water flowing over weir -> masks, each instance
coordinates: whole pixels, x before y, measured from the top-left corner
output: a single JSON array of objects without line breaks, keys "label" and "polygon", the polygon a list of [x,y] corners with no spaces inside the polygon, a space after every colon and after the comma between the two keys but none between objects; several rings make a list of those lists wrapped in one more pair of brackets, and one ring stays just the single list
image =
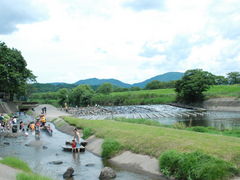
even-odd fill
[{"label": "water flowing over weir", "polygon": [[[72,167],[75,171],[75,175],[73,179],[76,180],[80,179],[83,180],[98,180],[99,175],[101,170],[104,166],[101,158],[87,151],[86,152],[77,154],[77,153],[66,152],[62,151],[62,147],[65,143],[66,140],[71,140],[73,136],[70,136],[59,131],[55,128],[53,124],[50,123],[53,130],[53,136],[51,137],[42,131],[41,134],[40,140],[35,139],[34,133],[29,133],[29,137],[21,136],[14,138],[5,138],[0,136],[0,157],[10,156],[14,156],[19,158],[27,162],[34,172],[59,180],[59,179],[63,179],[63,174],[68,167]],[[140,174],[135,173],[121,170],[121,169],[114,168],[117,175],[116,180],[161,180],[161,178],[151,177]],[[21,115],[19,119],[28,122],[34,120],[29,116]],[[53,164],[56,163],[63,163],[61,164]],[[8,141],[9,145],[6,144]]]},{"label": "water flowing over weir", "polygon": [[230,112],[212,111],[208,111],[200,109],[195,110],[191,109],[181,108],[173,106],[167,105],[134,105],[132,106],[113,106],[82,108],[73,108],[68,111],[77,117],[92,120],[99,120],[119,118],[144,119],[151,119],[160,122],[161,124],[165,124],[169,125],[173,124],[177,122],[182,122],[189,126],[210,126],[215,127],[219,129],[229,129],[237,127],[240,127],[240,112]]}]

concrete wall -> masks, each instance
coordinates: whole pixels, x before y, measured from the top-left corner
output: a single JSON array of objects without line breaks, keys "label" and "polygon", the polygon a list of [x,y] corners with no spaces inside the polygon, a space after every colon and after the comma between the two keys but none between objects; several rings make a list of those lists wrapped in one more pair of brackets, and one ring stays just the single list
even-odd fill
[{"label": "concrete wall", "polygon": [[237,112],[239,111],[240,113],[240,99],[238,98],[216,98],[214,99],[210,99],[206,101],[203,103],[203,107],[208,110],[225,111],[233,111]]}]

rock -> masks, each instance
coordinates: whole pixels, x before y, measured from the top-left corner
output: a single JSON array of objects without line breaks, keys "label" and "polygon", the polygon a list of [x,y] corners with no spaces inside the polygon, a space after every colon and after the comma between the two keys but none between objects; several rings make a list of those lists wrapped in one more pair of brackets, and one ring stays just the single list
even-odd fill
[{"label": "rock", "polygon": [[89,163],[84,166],[91,167],[95,165],[96,164],[90,163]]},{"label": "rock", "polygon": [[60,154],[56,153],[55,155],[58,156]]},{"label": "rock", "polygon": [[9,142],[5,142],[2,144],[6,145],[10,145],[10,143]]},{"label": "rock", "polygon": [[114,172],[112,168],[108,167],[104,167],[101,171],[100,176],[99,174],[99,179],[102,180],[112,179],[116,177],[116,173]]},{"label": "rock", "polygon": [[29,144],[25,144],[25,146],[29,147],[30,145]]},{"label": "rock", "polygon": [[44,149],[48,149],[48,147],[46,146],[41,147]]},{"label": "rock", "polygon": [[69,167],[63,175],[64,180],[65,179],[70,178],[73,176],[74,170],[72,167]]},{"label": "rock", "polygon": [[52,164],[59,165],[63,163],[62,161],[53,161],[49,163]]}]

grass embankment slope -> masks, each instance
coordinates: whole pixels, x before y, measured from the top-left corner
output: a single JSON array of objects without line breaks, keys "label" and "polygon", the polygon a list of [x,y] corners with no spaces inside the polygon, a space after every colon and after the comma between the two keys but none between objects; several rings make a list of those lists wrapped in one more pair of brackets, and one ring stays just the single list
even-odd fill
[{"label": "grass embankment slope", "polygon": [[19,180],[51,180],[50,178],[38,175],[39,174],[32,173],[32,171],[28,165],[28,164],[17,158],[13,157],[6,157],[2,160],[0,160],[0,163],[4,164],[11,167],[22,170],[24,172],[22,173],[17,174],[16,179]]},{"label": "grass embankment slope", "polygon": [[209,134],[176,129],[170,128],[151,126],[139,124],[135,124],[123,122],[119,122],[110,120],[87,120],[69,117],[64,117],[65,121],[71,124],[81,128],[91,128],[96,136],[105,139],[109,138],[114,139],[122,145],[124,150],[130,150],[135,153],[146,154],[157,158],[165,151],[174,149],[175,150],[183,152],[190,152],[194,151],[199,150],[203,152],[223,159],[233,163],[239,167],[240,167],[240,138]]}]

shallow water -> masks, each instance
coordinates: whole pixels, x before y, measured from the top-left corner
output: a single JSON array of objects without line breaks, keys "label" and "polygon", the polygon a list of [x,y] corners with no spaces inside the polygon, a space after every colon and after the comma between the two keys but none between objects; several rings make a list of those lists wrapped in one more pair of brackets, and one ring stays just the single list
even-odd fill
[{"label": "shallow water", "polygon": [[[215,127],[219,129],[225,129],[240,128],[240,113],[238,112],[231,112],[211,111],[203,112],[199,113],[202,115],[191,116],[187,117],[188,116],[178,116],[181,114],[186,113],[190,113],[194,114],[199,112],[192,110],[176,107],[168,105],[140,105],[136,106],[121,106],[105,107],[106,109],[111,110],[117,114],[122,114],[126,116],[128,118],[133,118],[133,114],[137,115],[140,113],[143,118],[146,118],[158,121],[162,124],[171,125],[177,122],[182,122],[186,124],[188,126],[210,126]],[[167,117],[156,117],[152,115],[158,113],[159,113]],[[139,116],[136,117],[139,118]]]},{"label": "shallow water", "polygon": [[[75,176],[74,177],[75,180],[81,179],[82,180],[97,180],[101,170],[104,166],[101,158],[87,151],[83,153],[76,153],[66,152],[62,151],[62,147],[65,143],[66,140],[72,139],[72,137],[59,131],[51,124],[53,131],[53,137],[48,136],[45,132],[41,132],[40,140],[36,140],[34,133],[29,133],[28,137],[23,136],[16,138],[0,138],[0,157],[11,156],[18,157],[28,163],[34,172],[50,177],[54,179],[63,179],[62,175],[68,167],[73,167]],[[116,180],[156,180],[161,178],[151,178],[147,176],[114,168],[117,174]],[[21,119],[27,122],[33,120],[26,116],[22,116]],[[53,161],[62,161],[63,163],[59,165],[55,165],[51,163]],[[4,145],[3,142],[9,142],[11,145]],[[43,146],[48,147],[44,150]],[[28,144],[29,146],[24,145]]]}]

